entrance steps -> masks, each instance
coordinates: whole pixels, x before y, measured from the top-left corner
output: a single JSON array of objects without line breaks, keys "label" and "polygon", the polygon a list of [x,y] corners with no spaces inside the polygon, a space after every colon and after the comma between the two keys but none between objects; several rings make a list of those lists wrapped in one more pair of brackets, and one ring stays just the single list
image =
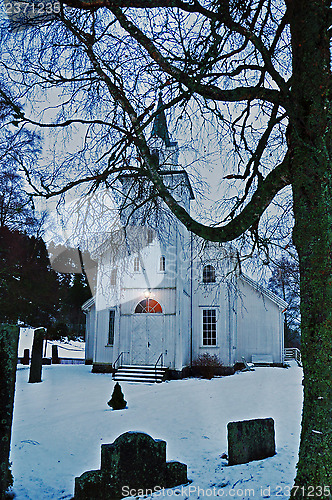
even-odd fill
[{"label": "entrance steps", "polygon": [[151,365],[122,365],[117,369],[113,375],[113,380],[116,381],[134,382],[153,383],[158,383],[163,382],[167,368],[158,366],[157,368]]},{"label": "entrance steps", "polygon": [[292,359],[295,359],[298,365],[298,366],[302,367],[302,363],[301,354],[300,350],[297,348],[285,348],[284,351],[284,361],[286,362]]}]

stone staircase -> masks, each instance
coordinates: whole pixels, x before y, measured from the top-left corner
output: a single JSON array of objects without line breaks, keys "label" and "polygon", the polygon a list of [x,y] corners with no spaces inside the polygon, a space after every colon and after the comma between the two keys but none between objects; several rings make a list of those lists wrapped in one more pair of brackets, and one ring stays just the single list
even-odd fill
[{"label": "stone staircase", "polygon": [[164,381],[167,368],[162,366],[157,367],[149,365],[121,365],[116,371],[113,375],[113,380],[117,381],[149,383],[160,383]]}]

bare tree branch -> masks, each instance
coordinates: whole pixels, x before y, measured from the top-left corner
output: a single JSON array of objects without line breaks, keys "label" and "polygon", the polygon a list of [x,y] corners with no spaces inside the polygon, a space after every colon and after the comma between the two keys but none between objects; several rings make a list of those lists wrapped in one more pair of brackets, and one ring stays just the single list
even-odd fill
[{"label": "bare tree branch", "polygon": [[[148,51],[151,58],[159,65],[161,69],[181,83],[185,85],[191,90],[203,96],[203,97],[221,101],[234,102],[258,99],[280,104],[285,106],[286,102],[277,90],[269,89],[262,87],[240,87],[230,90],[225,90],[213,85],[204,85],[195,79],[190,77],[186,72],[181,70],[170,64],[153,43],[145,34],[126,17],[120,8],[114,7],[109,7],[112,12],[118,20],[121,26]],[[266,56],[266,63],[270,64],[268,55],[260,44],[260,48]],[[248,35],[247,30],[242,30],[238,27],[242,34]],[[282,85],[285,89],[285,82],[282,82]]]}]

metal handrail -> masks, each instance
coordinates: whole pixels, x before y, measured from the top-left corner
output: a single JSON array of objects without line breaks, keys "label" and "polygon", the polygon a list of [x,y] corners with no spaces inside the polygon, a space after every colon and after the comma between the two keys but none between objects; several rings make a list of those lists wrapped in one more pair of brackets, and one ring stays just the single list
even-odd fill
[{"label": "metal handrail", "polygon": [[155,364],[155,377],[157,380],[157,366],[160,359],[161,361],[161,368],[163,365],[163,353],[164,355],[163,351],[159,356]]},{"label": "metal handrail", "polygon": [[124,354],[129,352],[125,351],[122,351],[118,356],[113,364],[113,368],[116,369],[116,366],[115,366],[118,361],[122,356]]},{"label": "metal handrail", "polygon": [[[163,353],[164,355],[163,351],[159,356],[155,364],[155,368],[156,367],[160,359],[163,359]],[[163,365],[162,361],[161,363],[161,367]]]},{"label": "metal handrail", "polygon": [[285,348],[284,351],[284,353],[287,358],[291,358],[295,359],[298,365],[301,366],[302,366],[301,352],[298,348]]}]

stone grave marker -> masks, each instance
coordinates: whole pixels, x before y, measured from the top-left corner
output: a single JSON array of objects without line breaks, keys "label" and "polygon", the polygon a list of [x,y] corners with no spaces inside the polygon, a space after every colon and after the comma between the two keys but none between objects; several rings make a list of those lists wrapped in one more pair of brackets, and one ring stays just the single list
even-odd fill
[{"label": "stone grave marker", "polygon": [[227,426],[228,432],[228,455],[229,465],[233,465],[245,463],[255,460],[260,460],[275,455],[275,440],[274,421],[271,417],[264,419],[256,419],[243,421],[229,422]]},{"label": "stone grave marker", "polygon": [[60,364],[60,361],[58,353],[58,345],[52,345],[52,364]]},{"label": "stone grave marker", "polygon": [[128,495],[130,490],[140,491],[153,490],[157,488],[168,488],[187,483],[187,466],[179,462],[166,462],[166,442],[161,440],[155,440],[147,434],[138,432],[127,432],[118,437],[112,444],[105,444],[101,446],[101,470],[86,472],[79,477],[75,479],[75,500],[116,500]]}]

